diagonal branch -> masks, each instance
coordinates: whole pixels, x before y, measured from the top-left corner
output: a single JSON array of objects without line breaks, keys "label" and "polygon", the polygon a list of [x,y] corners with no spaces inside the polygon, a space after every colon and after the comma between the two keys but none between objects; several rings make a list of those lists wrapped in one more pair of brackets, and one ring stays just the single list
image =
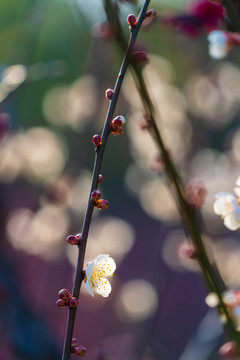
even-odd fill
[{"label": "diagonal branch", "polygon": [[[92,178],[92,181],[90,193],[82,229],[82,237],[81,242],[78,247],[78,256],[77,265],[72,295],[78,299],[82,282],[84,278],[83,271],[84,260],[88,234],[91,222],[94,207],[91,203],[91,194],[98,186],[98,179],[101,167],[106,144],[110,131],[110,123],[112,120],[124,77],[129,65],[129,59],[131,54],[140,28],[144,19],[147,8],[151,0],[145,0],[140,13],[137,25],[136,27],[132,29],[129,43],[115,84],[114,93],[109,105],[101,137],[102,137],[102,145],[96,148],[96,154]],[[62,360],[69,360],[71,353],[71,345],[76,315],[77,308],[69,308],[68,319],[62,358]]]}]

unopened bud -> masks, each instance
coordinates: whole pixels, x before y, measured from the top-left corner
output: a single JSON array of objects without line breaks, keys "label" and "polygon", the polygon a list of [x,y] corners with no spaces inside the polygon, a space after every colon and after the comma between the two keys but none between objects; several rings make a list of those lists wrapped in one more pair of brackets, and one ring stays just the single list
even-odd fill
[{"label": "unopened bud", "polygon": [[97,190],[94,190],[91,194],[91,201],[92,203],[96,203],[101,197],[102,196],[102,192],[101,191],[96,189]]},{"label": "unopened bud", "polygon": [[67,238],[67,242],[71,245],[77,245],[79,244],[79,240],[76,236],[72,235],[69,235]]},{"label": "unopened bud", "polygon": [[191,205],[197,208],[198,208],[203,205],[204,202],[206,197],[207,193],[206,189],[204,187],[202,182],[194,179],[189,182],[186,187],[186,192],[187,202]]},{"label": "unopened bud", "polygon": [[183,257],[184,258],[193,259],[197,259],[197,253],[195,249],[189,244],[185,242],[181,244],[179,248],[179,255]]},{"label": "unopened bud", "polygon": [[104,210],[108,209],[109,205],[109,202],[107,200],[101,199],[97,201],[97,205],[96,205],[98,209],[103,210]]},{"label": "unopened bud", "polygon": [[155,9],[151,9],[146,12],[146,17],[152,18],[152,17],[156,16],[157,13]]},{"label": "unopened bud", "polygon": [[126,121],[124,117],[120,115],[120,116],[115,117],[112,121],[111,124],[111,130],[114,131],[121,127],[125,126]]},{"label": "unopened bud", "polygon": [[136,27],[137,23],[137,21],[135,15],[131,14],[129,14],[127,18],[127,22],[129,25],[130,29]]},{"label": "unopened bud", "polygon": [[83,356],[85,355],[87,351],[85,347],[83,346],[77,346],[72,350],[74,350],[73,354],[77,356]]},{"label": "unopened bud", "polygon": [[102,144],[102,140],[101,136],[96,134],[97,135],[94,135],[92,139],[92,143],[97,147],[98,147]]},{"label": "unopened bud", "polygon": [[141,50],[137,51],[135,51],[130,55],[133,57],[134,61],[138,63],[142,63],[148,61],[147,53],[145,51]]},{"label": "unopened bud", "polygon": [[238,356],[237,346],[235,342],[231,341],[230,341],[226,343],[219,349],[219,354],[225,358],[228,359],[236,359]]},{"label": "unopened bud", "polygon": [[113,96],[114,92],[112,89],[108,89],[105,91],[105,95],[106,99],[111,100]]},{"label": "unopened bud", "polygon": [[103,182],[103,175],[99,174],[98,180],[98,184],[102,184]]},{"label": "unopened bud", "polygon": [[69,307],[72,308],[77,307],[79,303],[78,299],[75,297],[71,297],[71,299],[69,301]]},{"label": "unopened bud", "polygon": [[68,301],[71,297],[71,296],[70,292],[66,289],[61,289],[58,294],[59,298],[64,301],[67,302],[68,302]]},{"label": "unopened bud", "polygon": [[66,306],[67,306],[67,304],[64,300],[60,299],[58,299],[56,303],[57,306],[62,308]]}]

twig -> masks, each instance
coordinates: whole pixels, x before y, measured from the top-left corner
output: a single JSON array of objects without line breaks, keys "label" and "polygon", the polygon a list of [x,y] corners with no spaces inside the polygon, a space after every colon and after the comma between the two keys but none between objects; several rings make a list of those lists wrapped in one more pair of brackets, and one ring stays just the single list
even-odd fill
[{"label": "twig", "polygon": [[[98,187],[98,180],[105,148],[110,131],[110,123],[112,120],[118,98],[124,77],[129,64],[129,56],[132,52],[137,36],[139,30],[144,19],[147,8],[151,0],[145,0],[139,16],[137,26],[132,30],[130,39],[114,89],[114,94],[110,102],[105,121],[101,137],[102,137],[102,145],[96,148],[96,154],[91,187],[90,194]],[[89,199],[83,224],[81,242],[78,247],[78,258],[74,284],[72,293],[74,297],[78,298],[82,282],[84,278],[83,271],[84,260],[88,234],[92,217],[94,207],[92,206],[90,195]],[[68,319],[63,351],[62,360],[69,360],[71,353],[71,345],[75,321],[77,308],[69,308]]]}]

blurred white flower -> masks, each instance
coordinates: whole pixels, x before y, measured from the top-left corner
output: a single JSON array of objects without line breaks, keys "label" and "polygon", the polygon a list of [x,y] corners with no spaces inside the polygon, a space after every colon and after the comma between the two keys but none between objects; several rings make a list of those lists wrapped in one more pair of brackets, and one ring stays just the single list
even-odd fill
[{"label": "blurred white flower", "polygon": [[111,291],[111,285],[107,278],[112,276],[116,268],[116,264],[114,260],[106,254],[103,254],[98,256],[92,261],[88,263],[85,272],[85,277],[86,275],[85,281],[86,289],[90,294],[90,295],[94,296],[93,290],[100,295],[104,297],[108,297]]},{"label": "blurred white flower", "polygon": [[223,294],[223,301],[227,307],[233,317],[236,327],[237,325],[237,329],[239,332],[240,324],[240,291],[238,290],[233,290],[229,289],[231,290],[226,290]]},{"label": "blurred white flower", "polygon": [[229,51],[230,50],[228,42],[228,37],[225,31],[217,30],[215,30],[210,32],[207,38],[208,38],[209,44],[209,55],[214,59],[221,59],[225,57]]},{"label": "blurred white flower", "polygon": [[234,231],[240,228],[240,176],[235,184],[239,187],[234,187],[235,196],[231,193],[225,192],[220,192],[215,195],[216,199],[217,199],[214,204],[214,212],[218,215],[219,215],[223,218],[224,224],[227,228]]}]

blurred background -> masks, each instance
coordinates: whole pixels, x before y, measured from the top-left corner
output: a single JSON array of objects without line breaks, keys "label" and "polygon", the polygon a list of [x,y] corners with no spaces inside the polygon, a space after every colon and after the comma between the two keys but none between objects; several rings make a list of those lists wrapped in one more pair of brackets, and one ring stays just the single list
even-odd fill
[{"label": "blurred background", "polygon": [[[107,20],[100,0],[10,0],[0,0],[0,210],[0,360],[60,360],[68,311],[55,307],[58,291],[63,288],[71,290],[76,262],[76,248],[66,243],[66,236],[80,232],[89,192],[94,156],[93,135],[101,132],[108,104],[104,96],[105,89],[114,87],[122,56],[116,44],[106,36],[102,22]],[[204,300],[208,292],[194,261],[183,258],[180,250],[187,239],[163,173],[159,176],[155,159],[157,152],[147,132],[140,129],[143,119],[141,104],[129,72],[125,79],[115,115],[125,115],[127,123],[124,136],[109,137],[102,168],[104,181],[100,188],[110,205],[107,212],[95,211],[87,246],[86,263],[102,253],[108,253],[117,262],[117,270],[111,281],[113,290],[109,298],[91,297],[82,286],[74,335],[87,350],[86,360],[154,359],[169,360],[193,360],[219,359],[217,351],[223,340],[221,327],[215,311],[207,308]],[[239,122],[240,88],[239,51],[235,48],[225,60],[216,61],[209,59],[206,33],[202,30],[190,37],[178,29],[162,24],[159,17],[144,27],[139,35],[137,47],[147,51],[149,61],[143,71],[158,113],[159,125],[165,140],[186,182],[192,179],[199,179],[208,191],[202,211],[206,227],[206,245],[215,257],[224,279],[230,288],[237,289],[240,284],[240,245],[238,232],[230,232],[213,212],[214,194],[219,191],[232,191],[240,172],[240,131]],[[159,15],[187,13],[192,1],[154,0],[150,6],[157,9]],[[129,33],[126,17],[129,13],[138,14],[140,4],[123,1],[119,3],[122,26],[127,38]]]}]

